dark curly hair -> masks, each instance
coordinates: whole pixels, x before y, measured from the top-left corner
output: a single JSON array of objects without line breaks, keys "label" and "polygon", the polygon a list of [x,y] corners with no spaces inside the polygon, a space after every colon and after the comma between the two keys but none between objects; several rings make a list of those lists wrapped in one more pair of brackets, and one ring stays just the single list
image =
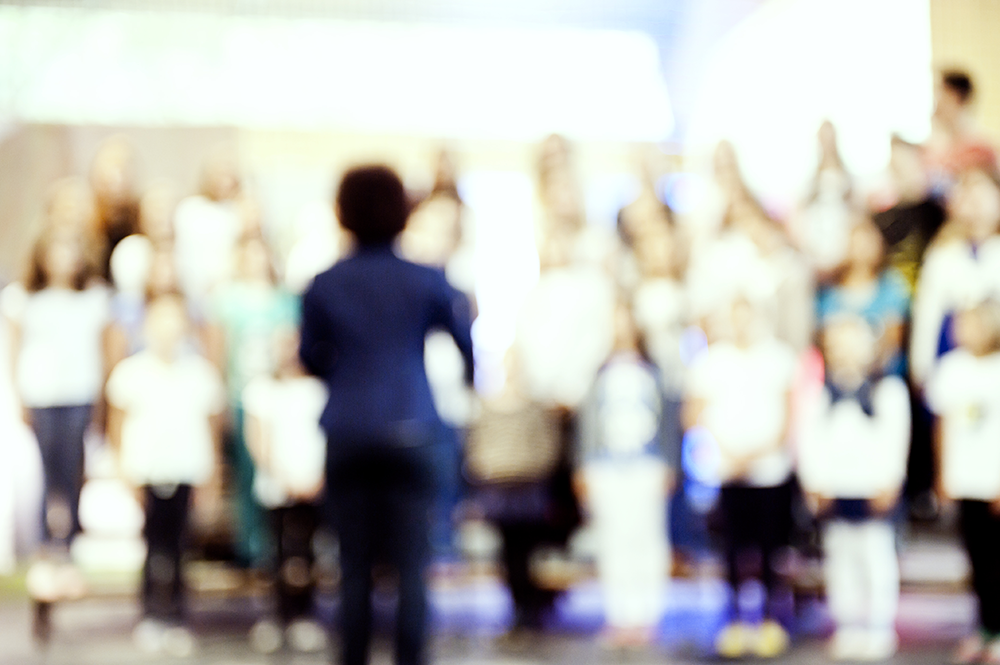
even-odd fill
[{"label": "dark curly hair", "polygon": [[382,165],[370,165],[352,168],[341,178],[336,197],[337,212],[341,226],[351,232],[362,245],[382,244],[391,242],[405,227],[411,208],[406,191],[398,175],[391,169]]}]

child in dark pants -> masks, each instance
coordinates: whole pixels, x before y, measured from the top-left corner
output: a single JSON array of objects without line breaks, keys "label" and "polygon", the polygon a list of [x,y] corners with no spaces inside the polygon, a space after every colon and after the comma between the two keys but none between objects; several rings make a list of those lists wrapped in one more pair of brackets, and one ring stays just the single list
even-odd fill
[{"label": "child in dark pants", "polygon": [[208,483],[217,475],[217,424],[215,420],[224,407],[224,392],[218,371],[204,358],[186,350],[189,324],[185,303],[179,296],[163,295],[149,303],[144,326],[146,349],[118,363],[110,375],[106,389],[109,405],[109,430],[119,441],[120,465],[124,478],[141,488],[146,510],[144,534],[148,546],[141,591],[143,619],[132,634],[137,646],[144,651],[186,656],[194,649],[194,639],[183,625],[185,605],[182,566],[185,535],[193,488]]},{"label": "child in dark pants", "polygon": [[319,419],[327,400],[326,390],[318,379],[305,375],[298,359],[299,336],[295,328],[285,327],[275,331],[273,342],[275,376],[255,378],[243,392],[247,446],[255,464],[254,492],[257,501],[267,509],[276,551],[274,561],[277,623],[269,619],[258,622],[251,632],[251,644],[259,652],[274,652],[285,639],[295,651],[311,652],[326,648],[326,631],[312,619],[314,589],[313,562],[313,540],[318,524],[316,500],[323,485],[326,450],[326,438],[319,426]]},{"label": "child in dark pants", "polygon": [[928,380],[926,394],[928,403],[939,418],[937,430],[938,468],[938,492],[946,499],[958,500],[960,509],[959,526],[972,568],[972,586],[979,603],[979,631],[961,641],[952,663],[1000,663],[1000,506],[1000,305],[991,300],[960,312],[955,322],[955,332],[959,347],[944,355]]},{"label": "child in dark pants", "polygon": [[[732,601],[729,621],[716,638],[716,650],[722,657],[735,658],[751,653],[763,658],[777,657],[789,647],[789,636],[774,616],[773,594],[778,582],[774,567],[777,550],[787,543],[791,520],[791,482],[792,462],[786,441],[790,417],[790,398],[797,359],[789,346],[775,338],[759,305],[742,295],[730,306],[731,339],[711,343],[691,366],[684,410],[685,427],[703,429],[715,442],[719,457],[718,474],[721,485],[720,505]],[[762,622],[741,615],[738,600],[747,555],[759,556],[762,583],[768,593]]]}]

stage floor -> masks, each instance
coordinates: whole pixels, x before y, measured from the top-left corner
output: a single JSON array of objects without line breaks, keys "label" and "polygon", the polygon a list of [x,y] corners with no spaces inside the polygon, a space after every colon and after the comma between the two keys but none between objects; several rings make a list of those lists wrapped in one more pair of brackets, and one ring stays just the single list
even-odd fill
[{"label": "stage floor", "polygon": [[[547,632],[513,639],[504,635],[509,619],[509,598],[497,581],[483,580],[475,584],[438,585],[433,594],[435,632],[432,661],[439,664],[526,665],[533,663],[581,665],[592,663],[692,663],[716,660],[708,653],[712,636],[720,623],[724,597],[722,585],[716,580],[677,581],[665,598],[667,609],[656,646],[646,650],[624,653],[604,650],[595,638],[600,626],[600,594],[593,583],[576,586],[561,599]],[[40,650],[30,637],[31,607],[27,600],[9,592],[0,602],[0,665],[141,665],[147,663],[179,663],[196,665],[317,665],[330,662],[330,655],[256,654],[249,647],[246,635],[263,608],[249,598],[200,598],[193,602],[191,623],[198,640],[198,650],[192,658],[182,659],[143,655],[132,645],[130,633],[138,617],[135,600],[126,596],[90,598],[57,606],[53,613],[54,636],[48,647]],[[974,602],[969,595],[953,591],[909,592],[902,595],[898,625],[902,648],[892,664],[946,663],[954,642],[969,630],[973,622]],[[777,663],[825,663],[824,640],[830,624],[821,601],[799,601],[794,616],[794,647]],[[377,623],[386,635],[393,601],[385,597],[376,603]],[[372,661],[376,665],[392,663],[391,648],[386,638],[379,638]],[[335,609],[330,605],[320,608],[320,615],[330,620]]]}]

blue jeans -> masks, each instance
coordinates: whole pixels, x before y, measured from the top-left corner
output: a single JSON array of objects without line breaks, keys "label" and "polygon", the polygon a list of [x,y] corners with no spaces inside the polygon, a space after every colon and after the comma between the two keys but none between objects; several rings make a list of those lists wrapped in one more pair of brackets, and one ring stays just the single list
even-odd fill
[{"label": "blue jeans", "polygon": [[[68,547],[71,540],[80,530],[78,510],[84,475],[84,436],[91,419],[92,405],[79,405],[31,409],[32,426],[41,452],[44,476],[44,492],[41,518],[45,543]],[[58,511],[61,506],[66,512],[61,516]]]}]

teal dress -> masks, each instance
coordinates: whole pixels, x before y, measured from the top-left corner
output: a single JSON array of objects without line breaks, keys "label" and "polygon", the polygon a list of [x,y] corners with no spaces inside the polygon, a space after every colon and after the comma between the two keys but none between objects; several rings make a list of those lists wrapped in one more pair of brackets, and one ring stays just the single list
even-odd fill
[{"label": "teal dress", "polygon": [[298,326],[300,309],[297,297],[277,287],[267,288],[235,282],[221,290],[212,301],[210,312],[211,320],[221,327],[226,341],[226,365],[227,389],[232,428],[227,438],[226,459],[232,470],[233,492],[234,545],[238,563],[248,567],[265,567],[269,562],[271,547],[265,510],[257,502],[253,493],[254,465],[244,440],[242,393],[251,380],[262,375],[270,375],[274,370],[273,350],[275,333],[282,328]]}]

